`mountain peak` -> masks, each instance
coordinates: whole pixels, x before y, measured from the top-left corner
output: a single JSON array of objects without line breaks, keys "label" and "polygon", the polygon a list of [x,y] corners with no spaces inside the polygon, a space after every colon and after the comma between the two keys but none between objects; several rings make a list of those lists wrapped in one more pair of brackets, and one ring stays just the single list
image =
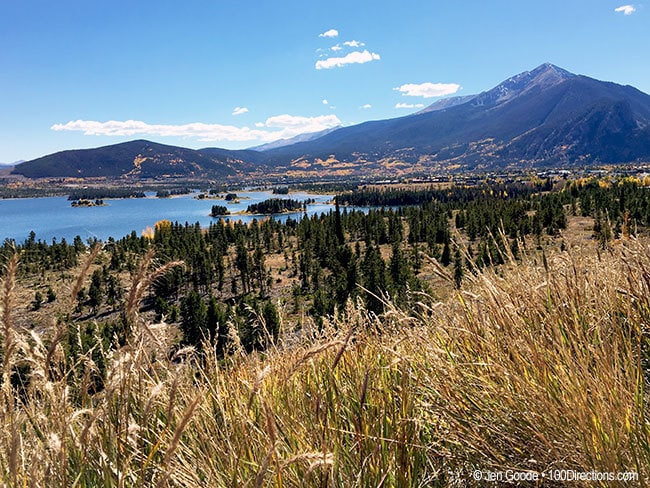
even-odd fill
[{"label": "mountain peak", "polygon": [[520,73],[504,81],[491,90],[484,92],[475,98],[471,103],[475,106],[479,106],[498,105],[509,101],[517,97],[534,89],[544,90],[554,86],[576,76],[568,71],[549,63],[545,63],[532,70]]},{"label": "mountain peak", "polygon": [[443,110],[473,101],[474,106],[487,105],[491,103],[499,103],[507,101],[518,95],[536,86],[542,88],[547,88],[555,85],[565,80],[576,76],[570,72],[548,62],[546,62],[532,70],[523,72],[508,79],[493,89],[478,95],[470,95],[453,97],[441,99],[428,106],[414,115]]},{"label": "mountain peak", "polygon": [[506,87],[521,92],[534,87],[548,88],[575,76],[577,76],[568,71],[549,63],[545,63],[530,71],[526,71],[516,75],[506,80],[495,88]]},{"label": "mountain peak", "polygon": [[571,77],[576,75],[560,67],[549,62],[546,62],[532,70],[532,72],[539,71],[553,71],[557,73],[563,74],[564,76]]},{"label": "mountain peak", "polygon": [[562,68],[547,62],[541,65],[529,72],[533,80],[550,81],[554,83],[575,77],[576,75]]}]

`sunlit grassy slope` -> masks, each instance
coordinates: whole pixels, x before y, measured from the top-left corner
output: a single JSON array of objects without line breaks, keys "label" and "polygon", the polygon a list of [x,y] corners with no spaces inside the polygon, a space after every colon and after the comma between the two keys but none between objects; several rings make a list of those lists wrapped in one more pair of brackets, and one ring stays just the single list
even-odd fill
[{"label": "sunlit grassy slope", "polygon": [[[115,351],[98,351],[107,368],[103,391],[87,392],[97,366],[90,356],[74,365],[67,361],[61,347],[75,328],[64,322],[42,325],[44,333],[17,329],[11,320],[13,267],[10,263],[2,293],[2,387],[0,401],[0,477],[9,486],[470,486],[473,470],[520,470],[637,471],[640,486],[650,478],[650,428],[648,407],[650,294],[650,248],[647,242],[627,241],[608,253],[558,254],[536,262],[531,258],[467,278],[460,291],[444,304],[413,294],[408,313],[391,308],[381,317],[370,316],[360,305],[350,304],[340,318],[319,331],[305,327],[300,334],[285,328],[279,342],[265,354],[246,355],[235,349],[225,362],[187,350],[169,355],[168,325],[144,323],[131,308],[132,335],[127,345]],[[143,271],[135,278],[133,300],[137,300],[146,281]],[[22,388],[10,386],[19,366],[29,384]]]}]

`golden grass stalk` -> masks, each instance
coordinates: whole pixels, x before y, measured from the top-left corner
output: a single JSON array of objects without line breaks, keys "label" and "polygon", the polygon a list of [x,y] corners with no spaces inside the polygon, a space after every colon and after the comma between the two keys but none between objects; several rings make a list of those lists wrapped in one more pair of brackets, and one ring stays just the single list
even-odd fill
[{"label": "golden grass stalk", "polygon": [[[499,270],[486,269],[467,275],[463,289],[444,302],[419,294],[416,310],[404,311],[387,303],[387,315],[371,318],[361,305],[350,303],[325,333],[306,341],[281,341],[264,353],[236,354],[219,361],[215,355],[186,354],[178,364],[148,345],[148,335],[140,334],[121,349],[103,352],[107,366],[105,390],[81,405],[72,400],[66,380],[42,381],[22,399],[16,390],[8,390],[16,407],[12,417],[0,412],[0,476],[5,483],[38,486],[352,486],[473,486],[472,470],[544,471],[553,468],[608,472],[635,471],[639,482],[608,483],[612,487],[650,484],[650,414],[648,407],[650,296],[650,249],[647,242],[630,240],[597,257],[592,252],[548,253],[545,264],[509,262]],[[46,362],[45,344],[35,340],[30,365]],[[146,273],[138,271],[134,282],[147,283]],[[75,366],[62,362],[63,373]]]},{"label": "golden grass stalk", "polygon": [[2,372],[3,390],[9,385],[11,370],[14,364],[13,357],[16,345],[12,316],[13,302],[13,293],[15,285],[15,280],[19,258],[16,252],[9,261],[7,265],[6,274],[2,288],[2,299],[1,303],[2,309],[2,353]]},{"label": "golden grass stalk", "polygon": [[86,259],[83,266],[78,275],[74,285],[72,289],[71,296],[73,302],[76,300],[79,292],[82,289],[84,281],[87,276],[92,265],[94,263],[102,248],[101,243],[97,242],[91,249],[89,255]]},{"label": "golden grass stalk", "polygon": [[159,267],[152,272],[150,269],[155,253],[155,249],[151,246],[145,254],[141,261],[136,273],[133,278],[131,286],[125,307],[125,314],[127,325],[126,337],[129,338],[132,332],[131,328],[135,323],[139,306],[148,288],[159,278],[175,267],[184,266],[183,261],[175,261],[169,262]]}]

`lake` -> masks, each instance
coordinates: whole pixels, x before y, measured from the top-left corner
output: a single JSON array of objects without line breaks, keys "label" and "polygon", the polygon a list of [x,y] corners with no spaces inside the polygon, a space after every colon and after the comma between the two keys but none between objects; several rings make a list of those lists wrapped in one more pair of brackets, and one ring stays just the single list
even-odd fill
[{"label": "lake", "polygon": [[[219,220],[209,215],[213,205],[224,205],[233,213],[246,210],[249,204],[260,202],[269,198],[290,198],[301,201],[311,198],[317,202],[308,206],[307,215],[328,213],[334,207],[326,202],[332,199],[333,195],[316,195],[303,192],[298,192],[287,195],[275,195],[270,191],[247,191],[236,193],[240,198],[240,203],[228,203],[221,199],[195,199],[196,194],[177,196],[170,198],[157,198],[151,194],[144,198],[122,199],[105,199],[106,206],[88,207],[73,207],[66,197],[29,198],[0,200],[0,239],[10,238],[21,244],[33,229],[36,234],[36,239],[50,242],[53,238],[71,240],[78,235],[85,241],[89,238],[97,238],[105,241],[110,237],[118,239],[134,231],[139,235],[148,227],[153,227],[156,222],[163,219],[193,224],[199,222],[202,227],[208,227],[210,223]],[[233,215],[222,217],[247,222],[264,217],[257,215]],[[289,217],[299,219],[303,212],[297,213],[274,215],[275,220],[285,220]]]}]

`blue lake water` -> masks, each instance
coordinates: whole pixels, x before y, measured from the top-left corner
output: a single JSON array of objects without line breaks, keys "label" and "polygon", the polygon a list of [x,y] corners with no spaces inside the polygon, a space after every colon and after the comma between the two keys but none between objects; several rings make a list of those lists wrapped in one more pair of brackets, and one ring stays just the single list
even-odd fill
[{"label": "blue lake water", "polygon": [[[236,192],[240,197],[240,203],[228,203],[223,200],[208,199],[200,200],[191,195],[186,195],[161,199],[150,196],[143,198],[105,200],[106,206],[98,207],[72,207],[66,197],[29,198],[0,200],[0,239],[13,239],[18,243],[22,243],[33,229],[36,234],[36,239],[50,242],[53,238],[71,240],[78,235],[84,240],[94,237],[105,241],[110,237],[118,239],[134,231],[139,235],[148,227],[153,227],[156,222],[163,219],[193,224],[199,222],[202,227],[208,227],[210,223],[218,220],[209,216],[212,205],[224,205],[233,213],[246,210],[247,206],[271,198],[290,198],[302,201],[309,198],[314,199],[317,203],[308,205],[307,214],[311,215],[329,212],[333,207],[327,203],[332,199],[332,195],[316,195],[300,192],[285,196],[274,195],[269,191]],[[223,216],[232,220],[252,221],[263,217],[248,215]],[[303,213],[275,215],[276,220],[286,220],[289,216],[298,220]]]}]

